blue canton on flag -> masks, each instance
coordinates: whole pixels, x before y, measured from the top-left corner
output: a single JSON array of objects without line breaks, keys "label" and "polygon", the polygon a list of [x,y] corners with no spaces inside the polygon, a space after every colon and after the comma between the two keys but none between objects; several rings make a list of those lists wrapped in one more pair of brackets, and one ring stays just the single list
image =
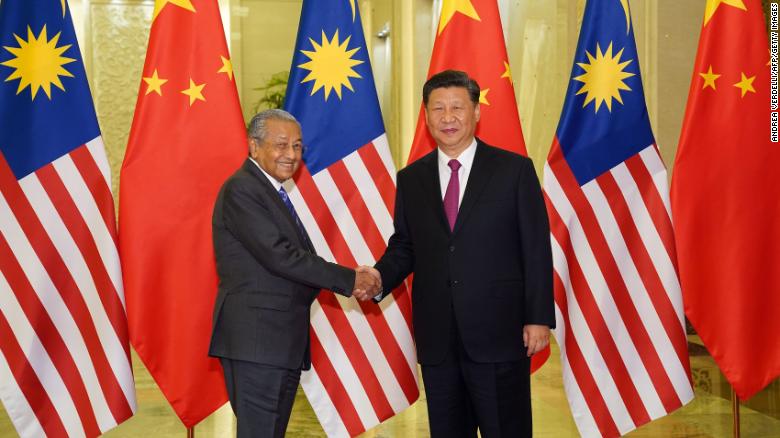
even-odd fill
[{"label": "blue canton on flag", "polygon": [[666,170],[657,149],[647,113],[628,0],[588,0],[561,120],[544,169],[544,188],[551,228],[557,327],[554,333],[561,350],[564,386],[580,435],[587,437],[616,437],[669,413],[693,398],[681,295],[677,273],[673,231],[670,215]]},{"label": "blue canton on flag", "polygon": [[580,184],[584,184],[655,142],[646,107],[634,34],[628,12],[628,0],[588,1],[588,18],[595,21],[583,23],[575,56],[575,60],[557,133],[563,153]]},{"label": "blue canton on flag", "polygon": [[319,3],[308,2],[303,7],[295,50],[286,95],[285,108],[296,116],[303,127],[304,140],[309,146],[303,158],[310,172],[315,174],[385,133],[368,53],[366,47],[356,3],[345,0],[330,0]]},{"label": "blue canton on flag", "polygon": [[64,2],[54,0],[44,1],[4,1],[0,10],[0,76],[4,81],[0,87],[0,118],[5,126],[0,132],[0,149],[17,178],[21,178],[100,135],[90,92],[70,15],[69,9],[63,9]]},{"label": "blue canton on flag", "polygon": [[116,245],[116,230],[109,169],[69,9],[65,0],[3,0],[0,4],[0,118],[4,126],[0,130],[0,379],[0,398],[20,436],[98,436],[131,416],[136,408],[121,274]]},{"label": "blue canton on flag", "polygon": [[[371,265],[382,255],[393,229],[392,217],[395,192],[395,171],[382,120],[370,62],[356,1],[347,0],[305,0],[287,90],[285,108],[301,122],[305,146],[304,166],[287,190],[318,254],[346,266]],[[359,302],[326,292],[321,293],[312,307],[311,334],[312,370],[302,375],[302,385],[328,436],[356,436],[409,406],[418,398],[416,359],[411,327],[411,304],[407,286],[403,285],[379,305]]]}]

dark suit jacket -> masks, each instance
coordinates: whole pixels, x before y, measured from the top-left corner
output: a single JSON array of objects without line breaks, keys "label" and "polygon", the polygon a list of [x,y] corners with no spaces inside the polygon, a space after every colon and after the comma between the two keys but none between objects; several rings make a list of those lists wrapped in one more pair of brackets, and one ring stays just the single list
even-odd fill
[{"label": "dark suit jacket", "polygon": [[353,270],[328,262],[317,256],[272,185],[256,165],[249,160],[226,181],[220,191],[214,208],[212,228],[217,270],[220,281],[213,316],[213,328],[209,354],[218,357],[248,361],[291,369],[309,368],[309,323],[310,307],[320,289],[328,289],[350,297],[356,275]]},{"label": "dark suit jacket", "polygon": [[540,186],[530,159],[488,145],[477,139],[477,148],[454,230],[450,231],[443,207],[436,150],[398,172],[394,223],[395,231],[389,240],[387,251],[375,266],[381,272],[385,294],[399,285],[408,274],[414,273],[412,294],[414,331],[419,362],[425,366],[442,362],[448,350],[452,321],[456,321],[463,346],[471,359],[477,362],[500,362],[520,360],[526,357],[521,331],[525,324],[541,324],[555,327],[552,285],[552,263],[549,225]]}]

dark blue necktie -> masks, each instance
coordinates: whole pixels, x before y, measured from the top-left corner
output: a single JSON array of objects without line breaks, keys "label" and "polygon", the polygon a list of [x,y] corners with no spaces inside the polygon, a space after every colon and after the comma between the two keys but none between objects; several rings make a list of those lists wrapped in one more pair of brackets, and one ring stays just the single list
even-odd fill
[{"label": "dark blue necktie", "polygon": [[279,189],[278,193],[284,203],[290,212],[295,222],[299,228],[305,241],[309,243],[308,235],[288,195],[286,191],[283,186]]}]

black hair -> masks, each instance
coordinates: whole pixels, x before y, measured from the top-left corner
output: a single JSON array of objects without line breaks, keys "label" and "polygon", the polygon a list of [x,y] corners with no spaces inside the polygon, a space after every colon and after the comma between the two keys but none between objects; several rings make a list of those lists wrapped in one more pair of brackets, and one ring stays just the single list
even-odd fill
[{"label": "black hair", "polygon": [[475,105],[479,103],[480,89],[478,83],[465,72],[456,70],[445,70],[430,77],[423,86],[423,103],[426,107],[431,93],[434,89],[456,87],[465,88],[469,95],[470,99]]}]

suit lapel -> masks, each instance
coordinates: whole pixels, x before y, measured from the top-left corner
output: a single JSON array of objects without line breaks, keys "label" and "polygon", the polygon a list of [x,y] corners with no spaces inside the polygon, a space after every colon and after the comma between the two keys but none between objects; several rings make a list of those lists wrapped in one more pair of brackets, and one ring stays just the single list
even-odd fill
[{"label": "suit lapel", "polygon": [[285,218],[295,231],[300,245],[314,253],[314,249],[311,245],[308,236],[303,235],[302,231],[298,226],[289,210],[282,200],[279,194],[265,175],[251,160],[247,159],[243,166],[245,170],[257,178],[267,197],[271,200],[271,204],[275,206],[277,210],[281,210],[281,215]]},{"label": "suit lapel", "polygon": [[[464,196],[459,209],[454,229],[453,234],[457,233],[467,219],[484,190],[492,174],[491,170],[493,167],[494,156],[481,141],[477,140],[477,147],[469,176],[466,185]],[[443,213],[443,203],[441,201],[442,208]]]},{"label": "suit lapel", "polygon": [[438,148],[435,148],[433,152],[421,158],[425,167],[426,171],[422,179],[422,190],[429,198],[429,205],[434,206],[436,216],[439,223],[449,232],[451,232],[446,216],[443,205],[438,164]]}]

